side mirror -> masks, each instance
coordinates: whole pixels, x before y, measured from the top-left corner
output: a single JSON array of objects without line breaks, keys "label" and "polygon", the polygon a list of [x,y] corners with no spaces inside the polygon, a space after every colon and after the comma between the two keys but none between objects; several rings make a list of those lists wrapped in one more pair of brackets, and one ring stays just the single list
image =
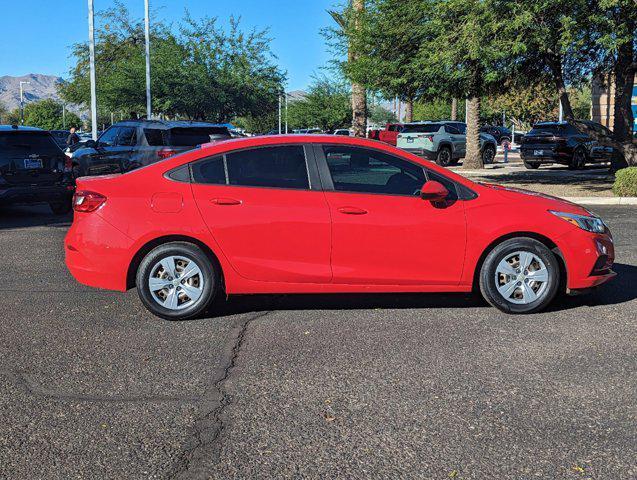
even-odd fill
[{"label": "side mirror", "polygon": [[425,183],[422,188],[420,195],[423,200],[434,201],[442,201],[447,197],[449,193],[447,189],[440,183],[436,181],[430,180]]}]

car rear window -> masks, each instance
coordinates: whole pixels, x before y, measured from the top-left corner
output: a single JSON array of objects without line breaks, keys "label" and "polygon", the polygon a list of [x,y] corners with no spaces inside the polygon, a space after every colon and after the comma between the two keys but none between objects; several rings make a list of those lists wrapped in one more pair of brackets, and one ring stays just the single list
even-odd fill
[{"label": "car rear window", "polygon": [[415,125],[406,125],[401,133],[435,133],[440,129],[441,125],[437,124],[417,124]]},{"label": "car rear window", "polygon": [[195,146],[201,144],[207,143],[220,138],[231,138],[228,129],[224,127],[189,127],[187,128],[171,128],[169,131],[169,146]]},{"label": "car rear window", "polygon": [[564,133],[565,130],[563,125],[548,124],[550,125],[538,125],[534,126],[530,133],[532,134],[542,132],[555,134],[559,134]]},{"label": "car rear window", "polygon": [[17,131],[13,132],[0,132],[0,155],[5,156],[10,156],[30,154],[53,155],[60,153],[60,149],[49,133],[45,132],[34,132]]}]

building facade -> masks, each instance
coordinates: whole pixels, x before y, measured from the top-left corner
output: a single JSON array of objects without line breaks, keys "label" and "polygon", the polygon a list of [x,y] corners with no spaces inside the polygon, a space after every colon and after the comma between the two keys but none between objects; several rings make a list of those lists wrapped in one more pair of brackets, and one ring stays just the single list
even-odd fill
[{"label": "building facade", "polygon": [[[614,124],[614,95],[615,89],[613,80],[611,74],[601,77],[595,77],[592,82],[591,93],[592,98],[591,113],[591,119],[613,130]],[[637,132],[637,75],[636,75],[633,89],[632,100],[632,107],[634,123],[633,128],[633,132]]]}]

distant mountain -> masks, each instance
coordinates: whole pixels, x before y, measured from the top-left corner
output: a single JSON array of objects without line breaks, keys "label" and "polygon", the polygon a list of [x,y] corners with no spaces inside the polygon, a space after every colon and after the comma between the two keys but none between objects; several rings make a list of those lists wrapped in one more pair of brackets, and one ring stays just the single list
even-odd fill
[{"label": "distant mountain", "polygon": [[292,102],[296,101],[303,100],[307,97],[307,93],[305,91],[301,90],[295,90],[293,91],[287,92],[288,98],[288,102]]}]

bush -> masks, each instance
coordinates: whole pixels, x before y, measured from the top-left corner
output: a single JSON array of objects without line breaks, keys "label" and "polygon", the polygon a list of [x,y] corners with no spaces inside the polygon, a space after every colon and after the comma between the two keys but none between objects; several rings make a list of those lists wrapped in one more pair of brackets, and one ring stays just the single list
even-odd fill
[{"label": "bush", "polygon": [[637,167],[629,167],[617,171],[615,182],[613,186],[613,191],[615,195],[623,197],[633,196],[637,196]]}]

